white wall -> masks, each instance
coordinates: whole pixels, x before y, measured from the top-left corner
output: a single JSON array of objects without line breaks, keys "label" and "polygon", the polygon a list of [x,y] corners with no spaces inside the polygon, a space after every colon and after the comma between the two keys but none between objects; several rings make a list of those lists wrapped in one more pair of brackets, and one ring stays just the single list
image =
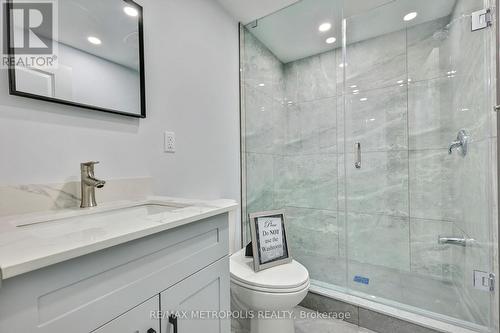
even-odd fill
[{"label": "white wall", "polygon": [[[0,185],[36,183],[54,183],[79,179],[79,162],[99,159],[102,163],[96,168],[96,174],[105,179],[150,176],[154,177],[154,188],[157,194],[209,199],[221,197],[239,199],[239,172],[238,25],[215,0],[141,0],[144,7],[147,96],[147,119],[141,120],[22,98],[9,95],[7,71],[0,70]],[[163,153],[163,134],[165,130],[175,131],[177,136],[177,154]]]}]

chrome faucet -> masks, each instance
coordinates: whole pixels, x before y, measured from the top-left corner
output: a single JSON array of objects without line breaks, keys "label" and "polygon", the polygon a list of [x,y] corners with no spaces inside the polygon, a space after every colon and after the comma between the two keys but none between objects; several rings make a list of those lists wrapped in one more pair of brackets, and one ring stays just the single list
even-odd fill
[{"label": "chrome faucet", "polygon": [[95,188],[101,188],[105,186],[105,181],[95,178],[94,173],[94,165],[100,162],[87,162],[85,163],[81,163],[81,208],[95,207],[97,204],[95,198]]}]

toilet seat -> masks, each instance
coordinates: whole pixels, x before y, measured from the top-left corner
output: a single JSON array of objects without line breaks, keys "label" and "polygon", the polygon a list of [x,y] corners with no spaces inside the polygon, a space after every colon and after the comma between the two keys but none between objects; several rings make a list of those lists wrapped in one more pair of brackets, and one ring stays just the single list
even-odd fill
[{"label": "toilet seat", "polygon": [[303,285],[293,288],[287,289],[281,289],[260,287],[248,284],[245,284],[245,283],[231,277],[231,283],[250,290],[264,293],[273,294],[290,294],[300,292],[304,290],[308,290],[310,287],[310,280],[306,281]]},{"label": "toilet seat", "polygon": [[306,268],[295,260],[290,263],[277,266],[259,272],[255,272],[253,268],[253,258],[249,258],[245,257],[245,248],[230,256],[230,263],[231,281],[236,284],[242,287],[253,290],[270,293],[294,293],[310,287],[309,274]]}]

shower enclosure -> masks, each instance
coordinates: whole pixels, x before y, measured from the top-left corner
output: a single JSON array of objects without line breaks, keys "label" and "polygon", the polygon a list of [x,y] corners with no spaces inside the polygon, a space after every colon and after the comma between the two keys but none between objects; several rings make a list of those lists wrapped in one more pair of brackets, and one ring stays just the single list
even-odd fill
[{"label": "shower enclosure", "polygon": [[497,270],[497,131],[495,106],[495,17],[481,10],[495,7],[493,0],[392,0],[380,1],[302,0],[278,12],[241,27],[241,70],[243,238],[245,245],[249,240],[247,217],[249,213],[285,208],[291,254],[308,269],[313,283],[312,290],[327,295],[344,295],[431,318],[475,331],[493,332],[498,330],[498,295],[494,289],[496,282],[493,275]]}]

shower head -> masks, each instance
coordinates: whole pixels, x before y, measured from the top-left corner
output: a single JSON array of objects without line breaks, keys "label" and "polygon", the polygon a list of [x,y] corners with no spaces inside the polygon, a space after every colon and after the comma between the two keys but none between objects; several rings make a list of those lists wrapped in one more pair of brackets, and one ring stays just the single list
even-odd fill
[{"label": "shower head", "polygon": [[446,28],[444,28],[437,31],[433,34],[433,39],[437,41],[443,41],[447,39],[449,35],[449,30]]}]

